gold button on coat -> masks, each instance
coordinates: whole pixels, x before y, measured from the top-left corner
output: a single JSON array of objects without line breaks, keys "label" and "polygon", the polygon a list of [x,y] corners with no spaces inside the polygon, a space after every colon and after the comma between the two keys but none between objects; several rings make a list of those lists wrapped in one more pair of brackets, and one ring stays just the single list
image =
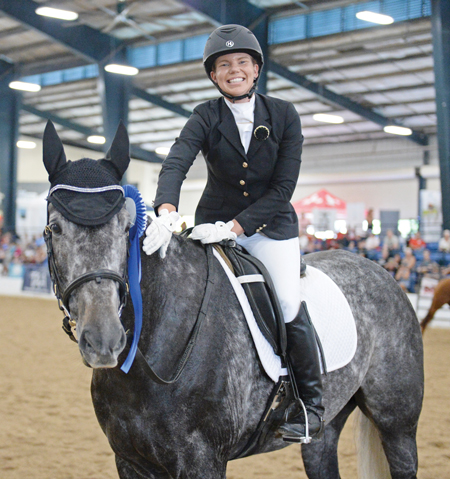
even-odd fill
[{"label": "gold button on coat", "polygon": [[245,185],[245,181],[244,180],[240,180],[240,185],[243,185],[241,186]]},{"label": "gold button on coat", "polygon": [[243,195],[247,197],[248,195],[249,197],[249,193],[247,192],[243,192]]},{"label": "gold button on coat", "polygon": [[242,166],[245,168],[249,167],[248,166],[248,163],[247,162],[243,162]]}]

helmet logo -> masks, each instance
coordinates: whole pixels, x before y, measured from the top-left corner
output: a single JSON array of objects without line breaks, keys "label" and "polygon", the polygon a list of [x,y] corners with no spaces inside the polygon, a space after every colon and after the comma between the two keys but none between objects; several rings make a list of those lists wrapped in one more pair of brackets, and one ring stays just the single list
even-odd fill
[{"label": "helmet logo", "polygon": [[226,42],[226,46],[228,47],[232,47],[234,46],[234,42],[230,40]]}]

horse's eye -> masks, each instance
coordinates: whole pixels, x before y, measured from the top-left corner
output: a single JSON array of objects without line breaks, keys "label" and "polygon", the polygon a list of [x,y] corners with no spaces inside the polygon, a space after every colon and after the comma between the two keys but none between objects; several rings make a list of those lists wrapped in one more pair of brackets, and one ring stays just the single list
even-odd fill
[{"label": "horse's eye", "polygon": [[57,234],[57,235],[62,233],[62,229],[61,228],[58,224],[55,223],[51,225],[51,229],[52,233]]}]

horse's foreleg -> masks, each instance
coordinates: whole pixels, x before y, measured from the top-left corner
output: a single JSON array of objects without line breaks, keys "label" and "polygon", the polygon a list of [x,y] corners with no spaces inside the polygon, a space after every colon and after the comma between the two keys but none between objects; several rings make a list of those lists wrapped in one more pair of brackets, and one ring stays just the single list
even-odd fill
[{"label": "horse's foreleg", "polygon": [[147,463],[145,469],[139,466],[135,467],[129,462],[116,455],[116,465],[120,479],[220,479],[226,479],[226,462],[210,460],[193,455],[190,457],[184,457],[180,454],[179,460],[171,462],[164,467],[151,466],[151,464]]},{"label": "horse's foreleg", "polygon": [[309,479],[340,479],[338,464],[338,441],[342,430],[349,416],[356,406],[356,402],[352,399],[339,413],[334,419],[325,426],[324,433],[321,439],[312,441],[310,444],[302,446],[302,455],[306,473]]},{"label": "horse's foreleg", "polygon": [[116,464],[119,476],[120,479],[171,479],[171,476],[167,472],[159,471],[145,471],[138,472],[131,464],[120,457],[116,455]]}]

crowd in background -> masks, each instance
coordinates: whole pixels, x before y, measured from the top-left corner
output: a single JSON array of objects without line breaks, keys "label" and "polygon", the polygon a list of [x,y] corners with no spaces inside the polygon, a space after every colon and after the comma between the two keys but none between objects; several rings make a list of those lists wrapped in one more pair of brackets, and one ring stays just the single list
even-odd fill
[{"label": "crowd in background", "polygon": [[368,230],[366,234],[360,236],[351,231],[346,234],[338,234],[336,238],[325,240],[321,240],[305,233],[300,233],[300,246],[303,254],[331,249],[344,249],[365,257],[378,263],[393,276],[405,292],[418,292],[421,280],[425,276],[440,279],[450,274],[450,230],[445,230],[439,242],[426,243],[418,232],[406,238],[394,234],[392,230],[387,230],[386,235],[381,238]]},{"label": "crowd in background", "polygon": [[42,236],[36,237],[25,237],[21,238],[8,232],[0,235],[0,274],[4,276],[22,277],[24,265],[29,264],[41,264],[47,261],[47,255],[45,243]]},{"label": "crowd in background", "polygon": [[[450,275],[450,230],[445,230],[439,242],[427,243],[422,239],[419,231],[407,238],[395,235],[392,230],[387,230],[386,235],[381,238],[369,229],[365,235],[358,235],[351,231],[345,234],[338,233],[335,239],[322,240],[306,233],[299,233],[300,247],[303,254],[332,249],[344,249],[367,258],[378,263],[392,275],[406,292],[418,292],[421,280],[425,276],[433,277],[437,279]],[[25,237],[21,238],[8,233],[0,235],[0,275],[7,276],[22,277],[24,265],[31,264],[40,264],[46,262],[46,247],[43,237]]]}]

